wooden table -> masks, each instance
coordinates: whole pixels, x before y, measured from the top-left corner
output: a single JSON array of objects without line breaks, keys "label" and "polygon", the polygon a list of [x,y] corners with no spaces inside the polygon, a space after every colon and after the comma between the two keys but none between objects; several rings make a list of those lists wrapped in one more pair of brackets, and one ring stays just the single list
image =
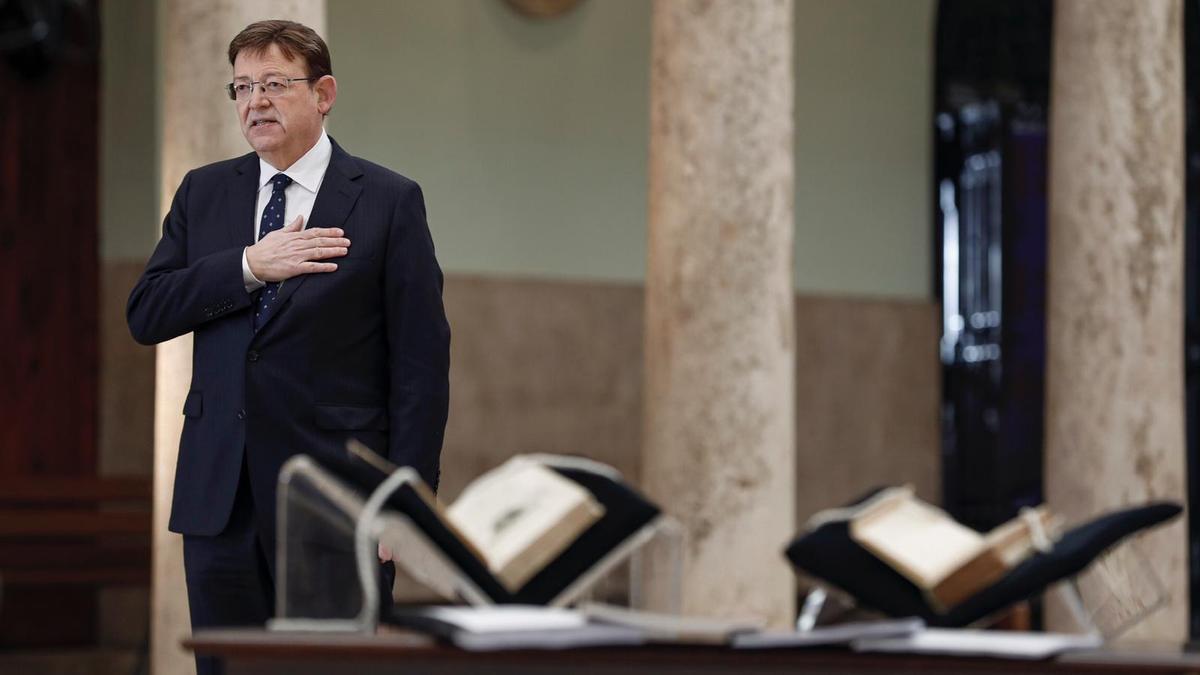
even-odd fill
[{"label": "wooden table", "polygon": [[1056,660],[1036,662],[976,658],[861,654],[835,649],[742,651],[718,647],[664,646],[601,648],[554,651],[469,652],[433,641],[422,634],[398,631],[370,635],[269,632],[258,628],[199,631],[183,645],[199,654],[218,657],[229,675],[263,674],[310,675],[318,673],[410,673],[491,675],[558,673],[609,675],[708,673],[765,674],[798,673],[826,675],[948,673],[993,674],[1096,674],[1133,673],[1166,674],[1200,673],[1200,656],[1169,646],[1110,649],[1068,654]]}]

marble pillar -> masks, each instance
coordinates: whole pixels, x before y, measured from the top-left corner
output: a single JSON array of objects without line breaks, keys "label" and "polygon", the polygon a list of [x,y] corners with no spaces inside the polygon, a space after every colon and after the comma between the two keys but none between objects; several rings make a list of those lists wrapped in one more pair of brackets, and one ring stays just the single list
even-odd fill
[{"label": "marble pillar", "polygon": [[[1184,118],[1182,46],[1183,9],[1181,0],[1058,0],[1055,21],[1051,118],[1046,444],[1046,487],[1048,503],[1071,523],[1117,507],[1161,499],[1186,501],[1183,336],[1183,300]],[[1187,536],[1182,519],[1135,542],[1168,589],[1171,601],[1129,636],[1177,641],[1186,637],[1188,608]],[[1050,611],[1050,628],[1070,629],[1073,625],[1065,611]]]},{"label": "marble pillar", "polygon": [[[217,0],[202,2],[191,0],[161,0],[158,23],[162,101],[160,131],[161,212],[166,214],[172,198],[185,173],[194,167],[246,153],[249,149],[239,129],[234,101],[229,100],[222,86],[232,79],[226,51],[232,38],[249,23],[267,18],[284,18],[298,21],[325,33],[325,0]],[[167,531],[178,446],[183,421],[181,410],[191,377],[191,335],[187,335],[157,346],[155,399],[154,542],[151,624],[151,668],[156,675],[194,672],[193,658],[178,645],[190,630],[183,574],[181,537]]]},{"label": "marble pillar", "polygon": [[[650,496],[684,525],[687,538],[683,559],[682,610],[689,615],[760,616],[781,627],[793,620],[795,580],[780,551],[794,533],[795,481],[793,270],[793,3],[789,0],[713,2],[706,0],[658,0],[653,7],[649,181],[649,230],[646,299],[643,483]],[[650,578],[651,589],[662,580]]]}]

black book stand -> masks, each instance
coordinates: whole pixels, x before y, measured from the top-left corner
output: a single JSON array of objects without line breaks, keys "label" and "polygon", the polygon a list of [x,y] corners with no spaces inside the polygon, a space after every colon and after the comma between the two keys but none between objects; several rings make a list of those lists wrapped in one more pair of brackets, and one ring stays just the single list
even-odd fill
[{"label": "black book stand", "polygon": [[[895,617],[921,617],[929,627],[966,627],[983,622],[1014,604],[1040,594],[1055,582],[1067,582],[1061,587],[1068,606],[1084,628],[1110,638],[1158,607],[1166,593],[1148,565],[1135,563],[1131,573],[1147,586],[1140,616],[1125,616],[1119,625],[1100,626],[1086,609],[1080,593],[1080,575],[1106,553],[1119,553],[1118,544],[1130,536],[1173,519],[1183,511],[1177,503],[1161,502],[1111,512],[1069,529],[1047,551],[1037,552],[1010,570],[1006,576],[943,613],[938,611],[926,598],[920,588],[858,544],[850,536],[849,521],[836,519],[823,522],[793,540],[784,553],[797,570],[846,594],[859,605]],[[801,628],[814,626],[825,590],[817,588],[817,595],[807,600],[799,622]],[[873,496],[874,492],[849,505],[861,503]]]},{"label": "black book stand", "polygon": [[479,606],[506,604],[565,606],[582,599],[604,577],[623,562],[638,564],[637,552],[657,538],[675,561],[674,584],[679,585],[680,527],[626,483],[612,467],[581,458],[549,455],[526,456],[584,487],[606,509],[603,516],[516,591],[509,591],[456,535],[414,487],[422,479],[409,467],[397,468],[361,452],[350,452],[344,457],[316,459],[303,455],[291,458],[281,470],[278,497],[277,593],[276,614],[269,627],[280,630],[374,630],[380,620],[387,622],[390,603],[382,603],[377,547],[380,543],[393,551],[398,574],[404,574],[444,600]]}]

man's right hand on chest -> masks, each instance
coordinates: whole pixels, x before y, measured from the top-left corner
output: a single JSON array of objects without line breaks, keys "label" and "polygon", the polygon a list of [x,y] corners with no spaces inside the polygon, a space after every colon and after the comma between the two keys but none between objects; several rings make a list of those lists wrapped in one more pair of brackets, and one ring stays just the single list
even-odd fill
[{"label": "man's right hand on chest", "polygon": [[246,261],[252,275],[261,282],[279,282],[302,274],[332,272],[337,270],[336,263],[326,261],[347,255],[350,240],[343,237],[344,233],[340,228],[311,228],[303,231],[303,216],[298,216],[291,223],[276,231],[267,234],[256,243],[245,250]]}]

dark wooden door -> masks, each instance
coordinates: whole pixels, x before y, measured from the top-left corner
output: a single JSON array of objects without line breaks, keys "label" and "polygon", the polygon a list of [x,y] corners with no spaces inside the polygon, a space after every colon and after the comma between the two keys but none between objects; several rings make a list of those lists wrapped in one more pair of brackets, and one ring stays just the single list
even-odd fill
[{"label": "dark wooden door", "polygon": [[[99,59],[96,3],[0,3],[0,380],[0,473],[5,479],[95,474],[98,382],[98,123]],[[26,586],[7,584],[0,609],[0,646],[86,643],[95,640],[96,590],[62,585]]]}]

